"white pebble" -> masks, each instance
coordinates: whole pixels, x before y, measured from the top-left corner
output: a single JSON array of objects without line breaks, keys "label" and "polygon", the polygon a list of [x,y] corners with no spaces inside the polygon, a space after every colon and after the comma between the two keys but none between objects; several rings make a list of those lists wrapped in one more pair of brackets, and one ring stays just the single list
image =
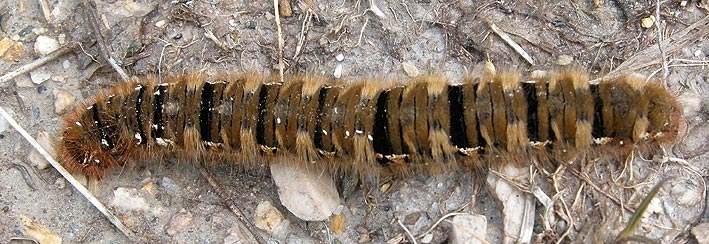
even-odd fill
[{"label": "white pebble", "polygon": [[417,67],[414,65],[407,63],[402,63],[402,67],[407,75],[410,77],[416,77],[419,75],[419,71]]},{"label": "white pebble", "polygon": [[336,58],[336,60],[341,62],[342,61],[344,60],[344,55],[342,53],[338,53],[340,54],[337,54],[335,58]]},{"label": "white pebble", "polygon": [[306,221],[322,221],[328,218],[334,211],[340,203],[339,195],[336,189],[333,179],[327,172],[323,172],[312,167],[304,168],[284,162],[282,163],[274,163],[270,165],[271,173],[273,179],[278,188],[279,198],[282,204],[292,213],[299,218]]},{"label": "white pebble", "polygon": [[53,92],[55,99],[55,111],[57,114],[61,114],[69,108],[74,104],[75,98],[71,93],[65,90],[61,89],[55,89]]},{"label": "white pebble", "polygon": [[334,70],[333,75],[335,78],[339,79],[342,75],[343,66],[341,64],[337,64]]},{"label": "white pebble", "polygon": [[46,55],[58,49],[59,49],[59,42],[56,40],[50,37],[42,35],[41,35],[39,36],[38,36],[35,42],[34,48],[35,52],[42,55]]}]

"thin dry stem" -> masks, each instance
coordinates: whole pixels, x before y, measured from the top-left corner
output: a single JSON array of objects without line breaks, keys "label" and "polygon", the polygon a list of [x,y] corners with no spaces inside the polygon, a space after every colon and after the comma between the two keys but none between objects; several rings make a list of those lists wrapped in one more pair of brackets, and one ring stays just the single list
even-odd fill
[{"label": "thin dry stem", "polygon": [[132,241],[136,240],[134,233],[127,228],[120,220],[107,209],[103,203],[94,196],[77,180],[59,163],[30,135],[7,113],[3,107],[0,107],[0,115],[16,130],[56,169],[60,174],[96,208],[128,238]]}]

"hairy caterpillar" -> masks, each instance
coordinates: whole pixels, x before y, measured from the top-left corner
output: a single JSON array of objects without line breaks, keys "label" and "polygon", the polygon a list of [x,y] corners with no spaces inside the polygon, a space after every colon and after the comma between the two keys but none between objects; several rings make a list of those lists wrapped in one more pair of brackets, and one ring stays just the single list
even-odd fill
[{"label": "hairy caterpillar", "polygon": [[198,75],[170,76],[162,84],[154,77],[121,84],[94,97],[68,115],[61,145],[64,164],[73,171],[100,178],[111,168],[123,164],[129,159],[148,159],[169,156],[180,158],[250,163],[267,163],[280,156],[335,171],[353,172],[360,175],[403,174],[425,171],[434,172],[453,169],[479,169],[493,162],[517,163],[534,159],[545,161],[559,160],[594,151],[606,154],[605,150],[626,151],[635,147],[649,147],[672,141],[677,135],[681,111],[678,103],[662,86],[631,76],[589,84],[587,76],[579,71],[566,71],[522,82],[520,74],[488,72],[477,79],[466,79],[460,84],[452,84],[438,76],[428,76],[401,83],[365,81],[346,83],[309,76],[287,77],[284,84],[274,78],[248,74],[228,74],[213,78]]}]

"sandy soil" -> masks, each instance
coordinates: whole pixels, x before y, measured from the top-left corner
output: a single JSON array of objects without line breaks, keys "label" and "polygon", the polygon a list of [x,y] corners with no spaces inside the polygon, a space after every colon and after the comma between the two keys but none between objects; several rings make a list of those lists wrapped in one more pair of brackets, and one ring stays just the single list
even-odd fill
[{"label": "sandy soil", "polygon": [[[686,160],[655,160],[635,158],[633,169],[625,170],[623,162],[607,162],[580,169],[582,177],[565,170],[555,178],[541,171],[536,180],[548,196],[555,196],[557,222],[546,227],[540,218],[535,226],[536,242],[552,242],[564,236],[563,241],[609,241],[625,228],[632,213],[623,207],[636,208],[650,189],[663,177],[678,177],[660,191],[643,224],[635,233],[664,243],[691,242],[690,227],[708,220],[705,197],[700,194],[706,187],[709,153],[709,99],[709,46],[706,1],[667,1],[660,6],[660,33],[654,22],[642,27],[656,12],[655,1],[565,1],[561,3],[522,1],[456,1],[452,3],[431,0],[409,1],[380,0],[366,1],[291,1],[293,16],[281,18],[284,44],[283,53],[286,74],[311,73],[333,78],[337,68],[344,79],[402,80],[413,74],[441,73],[454,80],[477,71],[487,59],[502,69],[512,69],[527,73],[536,70],[552,70],[568,65],[586,70],[595,78],[635,72],[664,79],[669,89],[679,96],[685,107],[686,126],[676,144],[667,148],[665,156]],[[272,1],[111,1],[99,1],[94,12],[109,52],[131,76],[252,71],[277,74],[279,55],[277,31]],[[445,214],[455,212],[475,212],[488,217],[488,240],[492,243],[500,242],[502,211],[489,192],[474,177],[453,173],[366,184],[344,194],[342,201],[346,218],[344,234],[332,234],[331,222],[302,222],[279,205],[276,189],[266,170],[243,171],[230,166],[215,166],[211,172],[249,219],[260,202],[271,201],[291,222],[287,232],[275,237],[261,232],[271,242],[306,243],[407,242],[402,229],[395,221],[400,218],[415,235],[423,233]],[[48,1],[49,21],[37,1],[6,0],[0,12],[0,34],[22,47],[20,53],[5,53],[0,63],[0,73],[5,73],[42,56],[33,48],[39,35],[56,39],[61,47],[79,41],[84,47],[35,69],[33,78],[26,74],[0,84],[0,105],[12,111],[18,122],[34,135],[45,130],[54,139],[61,125],[60,114],[55,111],[56,91],[65,91],[81,100],[117,82],[119,77],[101,56],[94,33],[88,25],[86,10],[77,0]],[[237,219],[193,165],[166,163],[160,165],[130,167],[107,176],[95,190],[97,197],[107,204],[119,188],[137,189],[137,196],[146,200],[147,209],[133,211],[112,208],[131,230],[147,242],[222,243],[236,235]],[[22,218],[32,219],[69,243],[127,242],[125,238],[53,169],[39,170],[27,156],[32,148],[11,128],[0,133],[0,242],[33,235]],[[528,61],[492,31],[493,26],[507,34],[532,58]],[[432,231],[434,244],[448,239],[450,227],[446,222]],[[190,223],[183,229],[171,220],[186,209]],[[656,43],[661,32],[668,71],[662,72],[662,59]],[[40,84],[31,82],[46,73],[52,76]],[[543,216],[543,208],[538,205],[537,216]]]}]

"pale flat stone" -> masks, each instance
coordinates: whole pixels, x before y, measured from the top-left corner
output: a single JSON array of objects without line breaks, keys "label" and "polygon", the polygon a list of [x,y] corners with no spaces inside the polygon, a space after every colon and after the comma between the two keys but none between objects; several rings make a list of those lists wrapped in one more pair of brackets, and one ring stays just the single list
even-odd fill
[{"label": "pale flat stone", "polygon": [[30,78],[34,84],[40,84],[47,80],[48,80],[51,78],[51,74],[48,72],[44,70],[40,69],[33,71],[30,72]]},{"label": "pale flat stone", "polygon": [[451,221],[451,244],[480,244],[484,243],[487,232],[487,217],[483,215],[473,214],[456,215]]},{"label": "pale flat stone", "polygon": [[321,221],[327,219],[333,212],[339,204],[340,199],[331,175],[329,173],[309,168],[296,167],[287,163],[275,163],[270,166],[272,176],[278,188],[278,192],[281,203],[292,213],[300,219],[308,221]]},{"label": "pale flat stone", "polygon": [[146,199],[141,196],[138,189],[132,188],[118,187],[113,193],[113,198],[109,204],[110,205],[123,210],[132,211],[143,211],[149,209],[149,205]]},{"label": "pale flat stone", "polygon": [[[534,221],[535,205],[535,201],[532,195],[526,193],[518,189],[505,180],[492,173],[488,175],[487,182],[493,194],[502,205],[503,221],[503,243],[530,243],[532,238]],[[509,165],[499,169],[500,173],[510,179],[524,179],[529,177],[528,170],[526,167],[518,168]]]},{"label": "pale flat stone", "polygon": [[193,214],[185,209],[181,209],[174,215],[172,217],[165,227],[165,232],[171,236],[175,236],[180,233],[184,232],[195,226],[193,219]]}]

